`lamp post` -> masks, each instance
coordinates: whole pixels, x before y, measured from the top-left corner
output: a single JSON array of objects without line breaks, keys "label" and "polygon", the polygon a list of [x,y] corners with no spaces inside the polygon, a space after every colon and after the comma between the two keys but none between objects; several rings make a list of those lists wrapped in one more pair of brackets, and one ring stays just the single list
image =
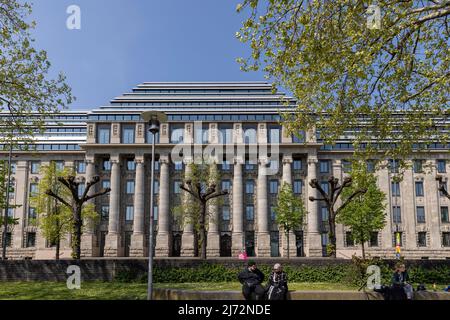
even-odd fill
[{"label": "lamp post", "polygon": [[147,300],[152,300],[153,296],[153,252],[154,216],[154,207],[153,203],[154,193],[154,174],[155,152],[155,145],[156,135],[160,130],[160,123],[167,121],[167,116],[162,112],[150,111],[142,113],[143,120],[149,123],[149,130],[152,134],[152,145],[151,166],[151,170],[150,203],[150,216],[149,239],[149,252],[148,275],[148,289]]}]

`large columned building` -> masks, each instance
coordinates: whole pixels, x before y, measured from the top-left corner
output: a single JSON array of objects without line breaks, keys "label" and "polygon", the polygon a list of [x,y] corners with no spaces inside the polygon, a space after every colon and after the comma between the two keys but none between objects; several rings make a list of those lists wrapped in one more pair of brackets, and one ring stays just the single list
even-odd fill
[{"label": "large columned building", "polygon": [[[107,105],[93,110],[59,113],[47,119],[45,133],[36,137],[35,151],[14,151],[13,176],[14,191],[10,196],[10,203],[16,206],[7,214],[18,219],[19,225],[11,226],[6,234],[10,258],[53,259],[55,248],[42,236],[36,211],[30,203],[30,196],[37,188],[41,175],[40,167],[54,160],[60,168],[69,167],[74,169],[79,179],[86,181],[97,174],[101,180],[96,189],[111,187],[110,194],[97,198],[94,202],[100,218],[96,225],[85,229],[82,240],[82,254],[86,257],[148,257],[150,198],[151,135],[148,131],[148,125],[141,117],[142,112],[152,110],[165,112],[168,117],[156,139],[154,199],[155,225],[155,256],[160,257],[194,257],[197,253],[197,239],[193,225],[187,222],[183,223],[173,211],[183,203],[183,191],[179,188],[198,152],[220,148],[224,152],[213,152],[221,178],[220,188],[229,190],[231,194],[210,208],[207,248],[208,257],[235,257],[244,249],[250,257],[285,257],[289,246],[290,256],[320,257],[326,254],[328,219],[325,204],[307,200],[318,191],[307,184],[312,179],[317,179],[325,186],[331,175],[341,180],[346,176],[352,149],[351,138],[344,137],[332,146],[324,145],[314,130],[291,136],[280,123],[280,111],[289,111],[295,102],[281,93],[273,93],[271,85],[263,82],[207,82],[203,83],[142,83],[128,93],[114,99]],[[373,256],[394,258],[396,233],[400,234],[402,255],[408,258],[450,258],[450,237],[449,200],[439,193],[436,175],[443,176],[446,182],[450,168],[449,149],[437,144],[426,153],[417,153],[411,160],[411,168],[407,169],[401,182],[393,179],[395,167],[389,166],[377,171],[379,187],[387,194],[386,227],[373,235],[365,250]],[[275,212],[278,191],[284,183],[290,183],[295,195],[303,199],[308,212],[302,227],[291,232],[288,245],[286,236],[276,223]],[[361,248],[354,244],[351,233],[345,226],[337,225],[337,255],[348,259]],[[70,257],[70,236],[62,242],[62,257]],[[1,153],[5,160],[6,151]]]}]

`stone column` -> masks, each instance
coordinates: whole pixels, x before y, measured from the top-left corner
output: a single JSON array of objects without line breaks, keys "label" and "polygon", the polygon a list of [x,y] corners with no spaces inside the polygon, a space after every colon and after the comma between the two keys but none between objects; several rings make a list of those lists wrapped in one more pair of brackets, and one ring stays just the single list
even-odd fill
[{"label": "stone column", "polygon": [[135,180],[134,208],[133,233],[131,239],[130,256],[139,257],[148,256],[148,251],[146,247],[145,230],[145,202],[144,204],[145,196],[145,164],[143,156],[136,157],[135,160],[136,165]]},{"label": "stone column", "polygon": [[[291,155],[285,155],[282,161],[283,165],[282,182],[282,188],[284,184],[288,184],[292,187],[292,167],[293,159]],[[288,257],[287,248],[287,243],[288,239],[285,231],[280,227],[281,241],[281,257]],[[289,231],[289,256],[291,257],[296,256],[296,242],[294,230]]]},{"label": "stone column", "polygon": [[[193,222],[185,221],[184,226],[182,237],[181,256],[184,257],[194,257],[195,253],[195,240],[194,227]],[[186,159],[185,164],[185,179],[187,179],[191,172],[190,163],[193,161],[190,159]],[[190,195],[185,194],[183,201],[186,202]],[[188,131],[188,129],[185,130]]]},{"label": "stone column", "polygon": [[243,172],[242,174],[243,158],[235,158],[234,163],[233,187],[232,194],[232,221],[233,225],[232,240],[232,256],[236,256],[244,250],[245,250],[244,237],[244,221],[243,206],[244,202],[243,193]]},{"label": "stone column", "polygon": [[267,183],[267,171],[268,159],[264,158],[260,158],[259,163],[257,183],[257,228],[257,257],[270,257],[270,237],[268,215],[268,206]]},{"label": "stone column", "polygon": [[24,239],[24,228],[26,227],[24,221],[27,220],[29,207],[28,203],[28,192],[29,188],[28,181],[27,161],[16,161],[16,174],[14,175],[16,184],[15,189],[15,200],[14,204],[18,205],[18,207],[14,209],[15,218],[19,218],[19,224],[14,227],[13,237],[12,241],[13,241],[12,245],[14,249],[19,249],[23,247]]},{"label": "stone column", "polygon": [[[221,201],[221,198],[217,198],[210,200],[209,207],[209,220],[208,224],[207,245],[207,257],[220,257],[220,232],[219,228],[220,222],[220,217],[219,206],[217,201]],[[217,163],[212,163],[210,168],[212,177],[215,173],[215,170],[217,170]]]},{"label": "stone column", "polygon": [[[95,232],[95,225],[93,221],[84,221],[86,226],[86,230],[83,234],[81,240],[81,255],[84,257],[90,257],[99,256],[99,248],[97,245],[97,238]],[[85,158],[86,168],[86,175],[85,173],[86,184],[93,179],[96,174],[95,161],[94,157]],[[91,187],[88,194],[89,195],[95,194],[98,184]],[[88,203],[95,205],[95,199],[91,199]]]},{"label": "stone column", "polygon": [[392,228],[392,220],[393,222],[392,213],[392,208],[393,204],[392,202],[391,183],[389,175],[389,169],[384,165],[388,165],[386,161],[382,166],[376,173],[378,180],[378,185],[380,189],[386,192],[386,209],[387,213],[386,218],[386,223],[385,227],[381,230],[381,242],[379,245],[386,253],[386,257],[395,257],[395,248],[393,245],[393,231],[396,227]]},{"label": "stone column", "polygon": [[121,170],[120,165],[119,156],[114,156],[116,157],[111,157],[111,179],[110,206],[108,232],[105,239],[105,244],[104,255],[111,257],[117,256],[121,256],[122,251],[120,231],[120,203],[121,187],[120,189],[121,181]]},{"label": "stone column", "polygon": [[[408,167],[405,171],[403,180],[401,183],[401,198],[402,223],[405,227],[405,232],[406,240],[404,244],[404,250],[412,250],[417,249],[417,245],[415,225],[416,217],[416,204],[414,194],[415,196],[415,183],[413,175],[413,171],[411,167]],[[429,212],[427,207],[425,207],[425,213]],[[426,214],[426,220],[430,216]],[[411,163],[408,164],[412,165]]]},{"label": "stone column", "polygon": [[308,214],[308,218],[307,227],[308,233],[306,241],[307,241],[307,248],[308,256],[313,257],[322,257],[322,247],[321,236],[319,232],[319,218],[318,201],[309,201],[309,197],[314,196],[312,197],[318,198],[318,192],[316,188],[312,188],[309,184],[310,181],[317,178],[317,164],[318,160],[316,155],[310,155],[308,159],[307,186],[307,192],[308,198],[307,202]]},{"label": "stone column", "polygon": [[425,208],[427,214],[426,219],[426,223],[428,227],[430,243],[427,243],[427,248],[433,250],[442,250],[442,239],[440,231],[441,220],[440,215],[440,194],[438,190],[438,181],[435,180],[437,173],[435,160],[430,160],[429,163],[433,169],[430,173],[425,174],[424,185],[426,199],[426,203]]},{"label": "stone column", "polygon": [[155,256],[160,257],[168,257],[170,252],[169,247],[170,249],[170,200],[169,196],[170,192],[170,183],[169,164],[169,160],[168,156],[161,156],[160,159],[160,180],[159,204],[158,231],[156,239]]}]

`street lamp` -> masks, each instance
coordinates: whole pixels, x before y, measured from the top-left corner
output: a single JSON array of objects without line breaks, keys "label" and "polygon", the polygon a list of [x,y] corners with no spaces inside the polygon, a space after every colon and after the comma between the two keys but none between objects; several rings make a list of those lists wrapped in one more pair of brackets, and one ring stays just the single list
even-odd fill
[{"label": "street lamp", "polygon": [[160,122],[167,122],[167,116],[162,112],[152,111],[142,112],[142,116],[143,120],[149,123],[149,130],[152,134],[152,144],[151,167],[151,176],[150,199],[150,219],[149,242],[149,253],[148,276],[148,290],[147,299],[152,301],[153,295],[153,238],[154,210],[153,200],[154,196],[154,175],[155,145],[156,135],[160,130]]}]

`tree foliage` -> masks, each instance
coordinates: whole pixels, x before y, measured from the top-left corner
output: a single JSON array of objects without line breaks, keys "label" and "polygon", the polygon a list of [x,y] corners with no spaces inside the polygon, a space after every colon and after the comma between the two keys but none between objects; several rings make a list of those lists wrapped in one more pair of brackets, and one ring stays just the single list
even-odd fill
[{"label": "tree foliage", "polygon": [[349,198],[356,190],[363,189],[367,190],[365,194],[360,194],[342,210],[340,214],[337,218],[337,222],[349,227],[356,244],[361,244],[363,257],[365,258],[364,242],[370,241],[373,232],[379,231],[385,226],[386,220],[386,197],[385,193],[381,191],[377,185],[377,177],[372,173],[367,172],[367,168],[365,163],[355,162],[350,173],[353,183],[349,188],[343,190],[342,197],[343,201]]},{"label": "tree foliage", "polygon": [[450,13],[450,0],[414,1],[397,0],[393,1],[380,0],[374,3],[380,10],[380,27],[367,24],[373,16],[368,1],[352,0],[323,1],[319,0],[246,0],[236,8],[238,12],[245,12],[249,15],[236,37],[251,46],[252,57],[238,59],[244,71],[264,69],[269,78],[293,93],[296,100],[296,108],[292,114],[285,114],[286,125],[293,134],[311,128],[316,125],[325,144],[334,144],[338,138],[347,135],[353,137],[355,153],[366,158],[381,154],[381,158],[406,158],[414,148],[425,148],[427,144],[435,142],[448,142],[448,124],[444,124],[444,118],[449,116],[450,76],[450,30],[448,20]]},{"label": "tree foliage", "polygon": [[289,245],[289,232],[296,229],[302,227],[304,223],[304,219],[306,215],[306,210],[302,198],[297,196],[293,193],[292,186],[287,183],[283,183],[278,195],[277,204],[275,208],[276,217],[276,221],[279,226],[281,226],[287,237],[287,242],[288,246],[287,249],[288,259],[290,254]]},{"label": "tree foliage", "polygon": [[14,117],[0,117],[0,137],[11,137],[11,128],[14,128],[14,135],[20,135],[23,139],[30,137],[43,128],[44,117],[29,117],[30,113],[37,112],[44,114],[49,114],[55,112],[69,104],[74,100],[70,88],[65,82],[64,74],[59,74],[56,79],[49,79],[48,76],[51,65],[45,51],[35,49],[34,40],[31,36],[31,31],[35,26],[35,22],[28,22],[32,9],[30,4],[19,0],[0,0],[0,112],[9,112]]}]

